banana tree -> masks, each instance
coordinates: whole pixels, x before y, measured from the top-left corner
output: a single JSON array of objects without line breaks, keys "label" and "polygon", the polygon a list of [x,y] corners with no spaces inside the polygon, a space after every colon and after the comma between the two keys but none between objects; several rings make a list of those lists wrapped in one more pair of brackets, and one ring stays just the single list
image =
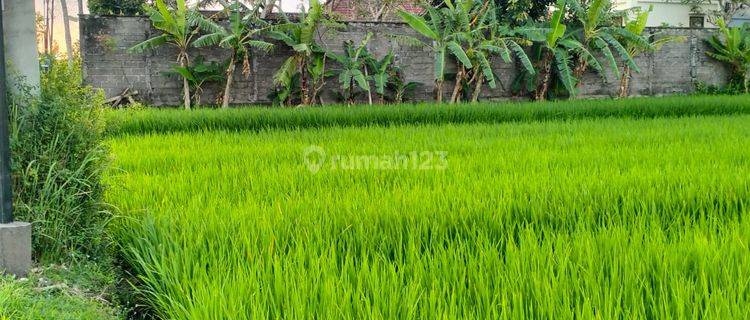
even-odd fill
[{"label": "banana tree", "polygon": [[[344,52],[341,54],[330,52],[326,54],[339,64],[342,69],[338,71],[339,77],[339,81],[343,94],[344,99],[350,104],[354,104],[354,91],[358,88],[370,93],[369,77],[367,73],[367,61],[369,54],[365,46],[373,34],[369,33],[356,47],[351,40],[344,42]],[[370,104],[372,104],[372,100],[370,95]]]},{"label": "banana tree", "polygon": [[374,85],[375,91],[378,95],[380,104],[385,103],[386,90],[387,90],[394,71],[394,54],[391,49],[385,56],[380,59],[376,59],[375,57],[369,56],[366,62],[369,68],[372,72],[371,78]]},{"label": "banana tree", "polygon": [[[634,59],[645,52],[653,52],[657,51],[664,45],[671,42],[684,42],[687,38],[684,36],[663,36],[653,33],[651,37],[646,38],[642,35],[646,28],[648,18],[654,7],[650,6],[648,10],[636,13],[635,19],[627,21],[625,28],[628,32],[648,40],[645,46],[641,41],[630,41],[627,39],[620,39],[625,41],[625,46],[630,56]],[[623,98],[628,96],[630,88],[630,81],[632,77],[632,70],[628,64],[622,65],[622,76],[620,80],[619,97]]]},{"label": "banana tree", "polygon": [[248,8],[236,1],[224,9],[228,12],[229,22],[227,27],[221,26],[212,20],[201,16],[198,22],[200,28],[208,33],[196,39],[192,44],[197,47],[212,46],[216,45],[232,50],[228,66],[226,70],[226,81],[222,99],[222,108],[228,108],[231,98],[230,93],[237,61],[241,60],[243,64],[242,72],[245,77],[249,77],[251,69],[250,64],[252,49],[268,52],[273,48],[273,44],[257,39],[262,33],[267,31],[272,27],[269,23],[261,19],[262,7],[258,5]]},{"label": "banana tree", "polygon": [[630,43],[647,48],[649,44],[644,38],[622,27],[611,25],[613,19],[610,0],[593,0],[586,5],[581,4],[580,0],[573,0],[570,4],[577,23],[581,28],[574,33],[582,47],[575,49],[577,56],[576,66],[573,72],[574,78],[581,79],[584,73],[590,68],[605,78],[604,69],[591,53],[599,53],[606,61],[612,73],[619,80],[621,76],[617,61],[618,57],[628,69],[637,72],[641,72],[626,47],[627,43]]},{"label": "banana tree", "polygon": [[717,33],[707,40],[713,51],[707,52],[707,55],[721,62],[728,64],[731,68],[731,72],[729,82],[730,85],[740,86],[745,93],[748,93],[750,89],[750,79],[748,79],[748,69],[750,69],[750,26],[746,25],[731,28],[727,26],[724,20],[720,19],[716,22],[720,29]]},{"label": "banana tree", "polygon": [[274,82],[279,85],[293,83],[292,78],[299,73],[301,101],[303,105],[309,105],[315,102],[321,84],[324,80],[325,71],[317,72],[321,65],[325,70],[325,49],[318,44],[315,38],[319,36],[319,28],[324,25],[339,28],[338,24],[326,18],[322,6],[318,0],[310,0],[308,10],[300,13],[298,21],[292,22],[283,14],[284,23],[276,26],[267,34],[271,38],[283,42],[293,51],[292,56],[286,59],[274,76]]},{"label": "banana tree", "polygon": [[[168,7],[163,0],[155,0],[153,6],[145,6],[145,10],[154,28],[161,31],[162,34],[142,42],[129,49],[130,53],[142,53],[148,50],[167,44],[175,46],[178,50],[177,61],[180,67],[187,68],[190,64],[188,49],[193,39],[198,34],[198,20],[201,14],[193,7],[188,8],[184,0],[176,0],[176,8]],[[189,82],[187,78],[183,77],[183,99],[185,109],[189,110],[191,107],[191,98]]]},{"label": "banana tree", "polygon": [[[446,61],[448,56],[454,57],[458,62],[460,68],[466,68],[471,69],[473,66],[462,46],[459,41],[459,32],[455,27],[455,15],[448,10],[429,6],[425,8],[426,10],[428,19],[402,10],[398,12],[404,22],[417,32],[426,38],[427,43],[423,42],[424,45],[432,49],[435,55],[434,70],[436,93],[436,99],[438,103],[442,103]],[[450,4],[450,0],[445,2]]]},{"label": "banana tree", "polygon": [[[552,15],[550,20],[545,28],[529,33],[531,39],[538,43],[540,54],[539,72],[536,77],[536,81],[537,85],[535,95],[535,100],[545,100],[551,84],[553,73],[557,75],[559,80],[563,85],[570,95],[574,96],[576,92],[576,80],[570,67],[571,60],[569,52],[577,48],[579,50],[584,47],[581,43],[575,40],[567,31],[567,27],[563,22],[566,5],[566,0],[558,0],[556,8]],[[588,52],[582,50],[579,52]]]},{"label": "banana tree", "polygon": [[475,2],[471,0],[465,0],[456,2],[456,8],[464,7],[456,12],[468,15],[456,20],[463,22],[460,35],[464,49],[473,67],[467,70],[460,68],[452,99],[453,103],[459,101],[464,85],[460,83],[465,81],[472,89],[471,102],[477,102],[483,85],[486,82],[491,88],[496,88],[496,80],[490,60],[494,56],[498,56],[506,63],[511,63],[514,57],[521,62],[525,72],[532,74],[536,72],[522,45],[527,45],[532,43],[523,37],[522,33],[504,26],[500,25],[497,15],[497,11],[494,7],[494,2]]}]

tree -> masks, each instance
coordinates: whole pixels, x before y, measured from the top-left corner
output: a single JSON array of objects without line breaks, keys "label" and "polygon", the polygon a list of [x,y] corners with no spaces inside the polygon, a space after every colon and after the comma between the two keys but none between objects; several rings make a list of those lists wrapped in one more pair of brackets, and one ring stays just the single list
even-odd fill
[{"label": "tree", "polygon": [[648,49],[649,43],[638,34],[634,34],[627,29],[612,25],[611,4],[608,0],[593,0],[586,4],[582,4],[579,0],[573,0],[570,7],[581,30],[575,33],[582,47],[577,49],[578,60],[573,75],[579,80],[590,67],[604,77],[604,70],[593,54],[597,53],[605,58],[613,74],[618,80],[621,76],[617,62],[618,57],[631,70],[641,72],[623,43],[628,42]]},{"label": "tree", "polygon": [[391,83],[394,75],[394,54],[392,50],[390,50],[385,56],[380,59],[378,59],[373,56],[368,56],[366,60],[367,66],[372,71],[372,75],[370,77],[374,84],[375,90],[379,97],[379,103],[381,104],[385,103],[386,90]]},{"label": "tree", "polygon": [[[660,49],[666,43],[677,41],[684,42],[687,38],[684,36],[662,36],[654,34],[647,41],[647,45],[643,45],[640,41],[633,42],[625,39],[625,46],[629,54],[633,59],[645,52],[654,52]],[[653,9],[652,5],[648,10],[636,13],[635,19],[627,20],[625,28],[630,33],[643,37],[649,15]],[[622,66],[622,76],[620,80],[619,97],[623,98],[628,96],[632,71],[629,65],[626,64]]]},{"label": "tree", "polygon": [[721,18],[716,22],[719,27],[719,31],[706,41],[713,51],[707,52],[707,55],[717,60],[728,64],[731,68],[731,72],[729,82],[730,86],[740,87],[745,93],[749,93],[749,89],[748,69],[750,69],[750,26],[746,25],[729,28]]},{"label": "tree", "polygon": [[509,28],[500,24],[493,2],[476,2],[472,0],[462,0],[456,2],[455,6],[448,5],[448,8],[454,7],[457,14],[455,21],[459,27],[461,43],[472,66],[470,69],[464,69],[462,64],[459,69],[452,97],[452,102],[459,102],[464,81],[472,91],[471,101],[476,103],[481,92],[483,84],[487,83],[491,88],[496,88],[496,81],[491,62],[491,57],[497,55],[506,63],[511,63],[514,56],[520,61],[526,72],[535,73],[533,66],[522,46],[532,43],[521,36],[520,29],[516,30]]},{"label": "tree", "polygon": [[[197,26],[200,14],[193,8],[188,8],[184,0],[177,0],[177,4],[175,8],[167,7],[163,0],[155,0],[155,6],[146,6],[145,9],[154,28],[163,31],[161,35],[151,38],[132,47],[129,51],[133,53],[141,53],[154,48],[167,44],[175,46],[178,51],[177,58],[177,62],[181,67],[186,68],[190,65],[188,50],[194,37],[198,33]],[[190,110],[191,105],[189,80],[183,76],[183,94],[184,106],[186,110]]]},{"label": "tree", "polygon": [[70,18],[68,14],[67,0],[60,0],[61,5],[62,9],[64,28],[64,32],[66,48],[66,52],[68,64],[72,66],[73,60],[73,49],[71,36],[70,25]]},{"label": "tree", "polygon": [[293,50],[293,54],[282,65],[273,77],[277,85],[292,85],[295,75],[299,75],[301,102],[304,105],[314,104],[324,79],[325,71],[325,50],[318,43],[316,39],[319,35],[319,28],[324,25],[340,28],[341,26],[332,21],[327,19],[324,15],[322,6],[318,0],[310,0],[309,10],[301,12],[297,21],[290,21],[285,15],[281,16],[285,22],[272,29],[268,34],[270,38],[281,41]]},{"label": "tree", "polygon": [[512,26],[518,26],[525,25],[531,22],[535,21],[539,22],[547,18],[549,7],[555,3],[555,0],[494,0],[497,16],[502,24]]},{"label": "tree", "polygon": [[[343,97],[350,105],[354,103],[354,92],[357,87],[370,93],[369,77],[367,73],[367,61],[369,57],[369,53],[367,52],[366,45],[370,39],[373,33],[369,33],[356,47],[351,40],[344,43],[344,53],[338,54],[329,51],[327,55],[337,62],[341,68],[338,73],[340,86],[343,91]],[[369,101],[372,105],[372,98],[369,94]]]},{"label": "tree", "polygon": [[442,98],[442,89],[446,56],[454,58],[457,65],[457,70],[454,88],[451,95],[451,104],[460,101],[465,87],[472,88],[471,101],[477,101],[484,82],[494,89],[496,81],[490,60],[492,56],[498,55],[508,64],[515,55],[527,72],[534,74],[535,70],[521,44],[531,43],[522,37],[518,31],[501,25],[493,1],[457,0],[446,0],[437,8],[427,8],[427,19],[402,11],[401,15],[412,28],[433,42],[431,46],[436,53],[435,72],[438,103]]},{"label": "tree", "polygon": [[[577,41],[573,35],[567,32],[567,27],[563,22],[566,9],[566,0],[558,0],[556,8],[551,17],[544,27],[535,32],[530,33],[531,37],[537,44],[539,55],[539,71],[535,78],[536,85],[535,100],[545,100],[547,96],[553,76],[556,75],[558,80],[572,97],[576,95],[576,80],[570,67],[571,61],[570,52],[576,52],[582,55],[590,55],[583,44]],[[590,63],[596,60],[591,59]]]},{"label": "tree", "polygon": [[145,13],[143,8],[146,3],[144,0],[88,0],[88,6],[91,14],[103,14],[126,15],[139,15]]},{"label": "tree", "polygon": [[228,12],[229,24],[226,28],[221,26],[209,19],[199,16],[199,27],[209,33],[195,40],[193,45],[199,47],[216,45],[232,50],[228,66],[226,70],[226,80],[224,92],[222,98],[222,108],[228,108],[231,98],[230,92],[237,61],[241,60],[243,64],[243,76],[248,77],[251,70],[250,61],[253,48],[268,52],[273,48],[273,44],[258,39],[258,36],[269,29],[271,25],[260,18],[261,6],[256,6],[248,10],[237,1],[225,8]]},{"label": "tree", "polygon": [[422,45],[429,47],[433,50],[435,57],[434,70],[436,93],[436,101],[442,104],[443,94],[443,87],[445,76],[445,67],[447,56],[453,56],[463,68],[472,68],[473,66],[470,61],[458,40],[458,32],[455,27],[450,21],[451,17],[443,10],[433,7],[426,8],[428,20],[423,17],[401,10],[400,9],[399,14],[406,23],[417,32],[426,37],[428,42]]}]

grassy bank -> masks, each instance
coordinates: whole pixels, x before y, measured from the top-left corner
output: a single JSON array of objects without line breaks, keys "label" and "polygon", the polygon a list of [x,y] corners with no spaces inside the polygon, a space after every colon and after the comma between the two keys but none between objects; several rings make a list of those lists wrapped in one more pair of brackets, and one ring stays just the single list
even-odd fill
[{"label": "grassy bank", "polygon": [[426,124],[492,123],[584,119],[613,117],[650,118],[707,115],[750,114],[750,98],[746,96],[682,96],[684,97],[642,98],[619,100],[579,100],[541,103],[485,103],[473,105],[446,105],[438,106],[431,104],[403,105],[394,106],[314,107],[296,109],[242,108],[226,110],[214,110],[206,109],[187,112],[175,109],[152,109],[116,111],[109,114],[107,130],[109,135],[178,132],[196,132],[208,130],[253,131],[269,129],[318,128],[337,126]]},{"label": "grassy bank", "polygon": [[50,265],[34,268],[27,278],[15,279],[6,276],[0,277],[0,319],[37,320],[48,319],[71,320],[108,320],[123,319],[123,314],[116,304],[115,294],[116,278],[113,271],[94,263],[77,263],[69,265]]},{"label": "grassy bank", "polygon": [[[750,298],[750,223],[747,218],[750,195],[750,115],[700,116],[658,119],[631,119],[660,117],[677,111],[655,107],[673,100],[672,109],[694,103],[688,114],[747,113],[750,101],[722,98],[676,98],[593,104],[581,100],[556,107],[548,105],[517,105],[517,112],[489,106],[436,108],[424,112],[423,107],[332,109],[330,119],[320,109],[211,112],[142,111],[121,124],[111,143],[116,169],[110,174],[107,198],[127,216],[113,224],[114,234],[140,281],[140,291],[159,316],[175,319],[324,318],[748,318]],[[507,114],[529,118],[585,118],[592,113],[606,114],[609,107],[613,113],[628,111],[628,118],[500,124],[456,124],[472,118]],[[386,159],[415,151],[429,155],[447,154],[446,162],[431,166],[359,164],[350,159]],[[417,126],[325,128],[331,124],[393,124],[427,122]],[[325,160],[315,174],[308,167],[310,145]],[[286,128],[293,125],[317,129],[271,130],[231,132],[236,129]],[[164,135],[128,135],[142,132],[178,132]],[[218,128],[231,131],[201,132]],[[581,108],[563,109],[578,103]]]}]

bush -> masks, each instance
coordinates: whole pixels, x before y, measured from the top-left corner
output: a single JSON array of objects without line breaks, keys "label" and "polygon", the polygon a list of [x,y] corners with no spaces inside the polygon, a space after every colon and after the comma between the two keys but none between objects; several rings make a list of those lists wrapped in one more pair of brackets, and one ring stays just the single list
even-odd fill
[{"label": "bush", "polygon": [[738,95],[745,94],[745,92],[742,84],[732,83],[725,86],[721,86],[712,84],[708,84],[704,82],[697,82],[696,85],[696,93],[700,95]]},{"label": "bush", "polygon": [[116,15],[140,15],[144,13],[143,8],[145,1],[143,0],[89,0],[89,9],[92,14],[96,14],[107,15],[111,14]]},{"label": "bush", "polygon": [[70,66],[64,61],[53,61],[49,68],[42,76],[40,97],[34,97],[27,88],[12,97],[10,105],[12,168],[16,219],[33,222],[34,226],[33,240],[35,256],[41,260],[49,259],[54,261],[81,254],[97,254],[104,247],[104,225],[109,216],[101,204],[102,190],[101,175],[105,166],[107,155],[102,140],[103,125],[102,118],[103,95],[87,87],[83,87],[80,63]]}]

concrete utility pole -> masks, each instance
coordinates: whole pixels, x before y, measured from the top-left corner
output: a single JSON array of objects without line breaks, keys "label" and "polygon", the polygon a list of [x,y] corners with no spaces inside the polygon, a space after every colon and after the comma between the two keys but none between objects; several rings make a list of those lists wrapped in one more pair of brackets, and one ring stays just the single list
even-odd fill
[{"label": "concrete utility pole", "polygon": [[5,21],[5,27],[3,31],[6,42],[10,46],[6,47],[5,53],[7,60],[8,89],[15,93],[20,81],[38,91],[40,83],[40,78],[39,57],[37,49],[36,32],[36,22],[35,1],[29,0],[0,0]]},{"label": "concrete utility pole", "polygon": [[[4,10],[0,10],[0,271],[21,277],[27,274],[31,266],[31,224],[22,222],[15,222],[13,215],[11,176],[10,172],[11,164],[9,133],[9,114],[6,93],[6,66],[5,53],[8,48],[5,47],[3,21]],[[0,5],[7,5],[6,0],[1,0]]]}]

